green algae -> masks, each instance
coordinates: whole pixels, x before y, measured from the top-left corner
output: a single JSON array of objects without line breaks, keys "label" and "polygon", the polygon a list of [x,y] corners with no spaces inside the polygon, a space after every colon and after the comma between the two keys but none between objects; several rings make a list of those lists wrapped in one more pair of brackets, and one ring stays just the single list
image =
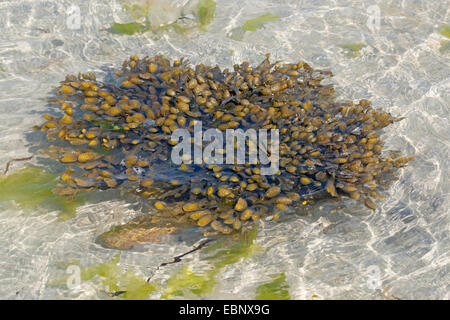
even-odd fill
[{"label": "green algae", "polygon": [[56,188],[59,182],[59,174],[50,173],[41,168],[31,167],[26,167],[16,172],[4,177],[0,177],[0,202],[7,201],[14,201],[23,209],[28,211],[35,210],[44,206],[51,209],[55,209],[60,212],[58,216],[61,220],[65,220],[73,216],[76,212],[77,207],[84,203],[84,197],[78,196],[71,200],[61,196],[55,195],[51,190]]},{"label": "green algae", "polygon": [[[196,14],[197,18],[196,26],[192,27],[184,27],[178,23],[180,17],[173,22],[165,21],[162,23],[155,22],[153,18],[159,17],[161,12],[162,15],[169,14],[173,11],[175,12],[176,8],[172,8],[171,6],[163,7],[156,6],[153,10],[150,4],[144,5],[145,4],[140,5],[135,3],[125,4],[122,6],[128,15],[134,19],[134,22],[124,23],[112,22],[109,31],[113,33],[124,35],[131,35],[142,34],[149,31],[156,33],[173,30],[180,34],[184,34],[189,30],[196,27],[203,31],[207,31],[205,27],[213,21],[216,8],[216,2],[213,0],[201,0],[198,2]],[[153,17],[150,17],[153,11]]]},{"label": "green algae", "polygon": [[[226,266],[235,264],[243,259],[250,258],[255,253],[263,250],[254,243],[257,236],[257,228],[254,228],[245,234],[241,234],[237,242],[230,244],[230,239],[223,238],[218,240],[214,245],[203,249],[204,254],[215,253],[204,260],[210,265],[206,267],[206,271],[195,271],[192,267],[184,266],[180,268],[166,280],[163,285],[147,282],[144,277],[138,275],[130,268],[123,270],[119,265],[121,253],[117,253],[109,261],[82,268],[78,259],[67,262],[56,262],[58,268],[65,269],[71,265],[77,265],[81,267],[80,275],[82,281],[89,281],[103,285],[109,296],[130,300],[141,300],[148,299],[150,294],[161,289],[160,299],[188,298],[201,298],[210,293],[215,289],[220,275]],[[286,280],[285,272],[271,275],[272,280],[257,287],[255,299],[260,300],[287,300],[291,299],[289,291],[290,287]],[[48,281],[50,285],[61,286],[65,285],[68,277]]]},{"label": "green algae", "polygon": [[289,290],[289,286],[286,281],[286,277],[284,273],[279,274],[274,276],[274,280],[261,285],[256,289],[256,300],[290,300]]},{"label": "green algae", "polygon": [[439,34],[446,36],[444,37],[450,38],[450,25],[445,24],[445,25],[442,26],[439,32],[441,33]]},{"label": "green algae", "polygon": [[136,274],[130,269],[122,271],[119,265],[120,257],[120,253],[116,253],[110,261],[103,263],[96,264],[90,267],[81,269],[81,280],[86,281],[93,280],[97,277],[99,277],[101,283],[107,287],[108,291],[113,293],[118,292],[124,292],[118,296],[123,299],[136,300],[141,300],[148,299],[148,295],[158,289],[155,285],[146,281],[141,277]]},{"label": "green algae", "polygon": [[146,281],[141,276],[136,275],[133,271],[129,270],[120,276],[120,285],[122,289],[119,291],[125,291],[120,297],[124,299],[131,300],[144,300],[148,299],[148,295],[153,292],[157,290],[156,286]]},{"label": "green algae", "polygon": [[143,33],[147,31],[151,30],[151,28],[149,24],[134,22],[122,24],[120,23],[115,22],[111,23],[111,31],[119,33],[123,35],[133,35],[137,33]]},{"label": "green algae", "polygon": [[193,294],[200,297],[201,296],[211,292],[214,288],[216,283],[215,276],[218,271],[213,270],[209,272],[203,273],[194,273],[191,269],[187,267],[183,267],[176,273],[169,278],[166,283],[167,289],[162,293],[161,298],[164,299],[171,299],[175,297],[183,297],[186,295]]},{"label": "green algae", "polygon": [[202,30],[205,30],[205,26],[209,25],[212,21],[213,21],[216,9],[216,2],[213,0],[200,0],[198,3],[198,7],[197,11],[198,21],[199,25]]},{"label": "green algae", "polygon": [[348,58],[356,58],[360,56],[360,50],[367,45],[364,43],[350,43],[348,44],[339,44],[339,48],[340,47],[345,50],[345,56]]},{"label": "green algae", "polygon": [[[255,253],[263,250],[254,243],[257,235],[257,228],[254,228],[246,234],[242,234],[236,243],[229,245],[229,239],[223,238],[214,245],[203,249],[207,253],[215,252],[216,253],[206,259],[209,265],[208,271],[203,272],[191,270],[192,268],[184,266],[169,277],[163,286],[147,282],[143,277],[136,274],[132,269],[128,268],[124,270],[119,265],[121,253],[117,253],[109,260],[103,263],[98,263],[88,267],[82,267],[80,261],[76,259],[64,262],[59,261],[55,263],[58,269],[66,269],[72,265],[76,265],[80,267],[80,281],[89,281],[103,286],[109,295],[123,299],[136,300],[148,299],[150,294],[164,287],[159,298],[164,299],[170,299],[178,297],[184,298],[201,297],[213,291],[217,283],[217,277],[226,266],[235,264],[241,260],[251,257]],[[277,288],[281,288],[278,293],[281,298],[286,296],[282,290],[285,286],[282,285],[280,279],[275,279],[269,289],[273,296],[275,296]],[[59,286],[65,286],[69,275],[64,277],[49,280],[48,285]]]},{"label": "green algae", "polygon": [[167,27],[163,27],[164,30],[166,30],[170,28],[173,28],[177,33],[182,34],[186,33],[188,30],[188,29],[181,26],[177,23],[175,22],[171,24],[170,23]]},{"label": "green algae", "polygon": [[[443,54],[448,53],[450,50],[450,41],[448,40],[441,40],[440,42],[441,46],[439,48],[439,52]],[[444,24],[439,31],[439,33],[445,37],[450,38],[450,25],[446,24]]]},{"label": "green algae", "polygon": [[177,23],[173,23],[158,27],[159,28],[152,28],[150,24],[146,22],[147,23],[139,23],[135,22],[124,24],[113,22],[111,25],[111,30],[116,33],[124,35],[128,35],[141,34],[150,31],[156,32],[168,30],[172,28],[176,31],[181,34],[186,33],[187,29],[182,27]]},{"label": "green algae", "polygon": [[274,22],[279,20],[279,16],[268,13],[263,15],[262,15],[254,19],[247,20],[244,24],[242,28],[243,30],[248,31],[255,31],[263,24],[269,22]]},{"label": "green algae", "polygon": [[446,53],[450,51],[450,41],[446,40],[442,40],[440,43],[441,45],[439,49],[442,54]]},{"label": "green algae", "polygon": [[[170,22],[160,24],[156,22],[152,22],[150,15],[152,7],[149,1],[144,4],[139,4],[135,3],[123,4],[122,7],[130,17],[134,19],[134,21],[127,23],[112,22],[109,31],[113,33],[124,35],[129,35],[142,34],[150,31],[156,33],[161,31],[165,31],[172,28],[179,33],[184,33],[185,29],[175,22],[169,23]],[[155,12],[170,12],[171,8],[170,6],[168,7],[156,7],[152,10]]]},{"label": "green algae", "polygon": [[206,272],[195,272],[186,267],[181,268],[178,272],[169,278],[167,282],[167,288],[160,297],[164,299],[169,299],[177,296],[182,297],[193,294],[199,297],[212,292],[217,282],[216,278],[225,267],[236,263],[243,259],[250,258],[253,254],[263,250],[255,242],[257,235],[257,228],[255,227],[247,232],[247,234],[242,234],[237,243],[230,246],[220,240],[216,245],[204,248],[207,253],[213,251],[217,253],[205,259],[210,263],[211,269]]},{"label": "green algae", "polygon": [[[441,40],[440,43],[440,47],[439,49],[440,53],[444,54],[449,52],[450,50],[450,41],[448,40]],[[439,31],[441,35],[446,36],[444,37],[450,38],[450,25],[444,24]]]},{"label": "green algae", "polygon": [[229,265],[234,264],[238,262],[242,259],[251,257],[255,252],[259,252],[263,251],[261,247],[256,244],[255,242],[257,235],[257,227],[254,227],[246,233],[242,234],[238,242],[229,247],[222,248],[223,244],[218,244],[207,249],[213,250],[217,248],[217,252],[211,257],[208,260],[212,261],[214,266],[215,270],[219,270]]},{"label": "green algae", "polygon": [[[72,265],[80,266],[80,281],[90,281],[94,283],[100,284],[105,287],[107,294],[111,296],[129,300],[145,300],[149,298],[149,294],[157,290],[158,289],[156,285],[152,283],[148,283],[144,278],[138,275],[131,269],[122,270],[119,265],[120,259],[120,252],[113,256],[110,260],[103,263],[98,263],[88,267],[82,267],[78,259],[66,262],[62,262],[60,261],[55,263],[59,269],[66,269]],[[60,278],[51,279],[48,281],[48,285],[55,286],[66,286],[69,276],[65,276]]]},{"label": "green algae", "polygon": [[118,282],[121,271],[118,265],[120,258],[120,253],[116,253],[111,260],[101,264],[96,264],[92,266],[81,270],[81,281],[87,281],[91,280],[95,277],[98,276],[102,278],[101,283],[109,288],[107,290],[114,292],[119,291],[119,287]]}]

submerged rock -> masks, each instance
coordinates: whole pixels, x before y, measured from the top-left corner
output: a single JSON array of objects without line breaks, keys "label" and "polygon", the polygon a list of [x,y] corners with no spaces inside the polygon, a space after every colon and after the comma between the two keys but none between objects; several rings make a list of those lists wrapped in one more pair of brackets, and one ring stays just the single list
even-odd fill
[{"label": "submerged rock", "polygon": [[[383,153],[383,142],[380,137],[380,130],[398,120],[382,110],[373,108],[368,100],[362,100],[357,103],[335,101],[333,85],[322,85],[321,81],[332,76],[331,72],[316,70],[302,62],[291,64],[270,63],[268,56],[258,67],[252,67],[246,62],[235,66],[233,71],[203,65],[191,66],[184,60],[172,62],[160,56],[140,59],[136,56],[124,62],[121,70],[116,72],[113,80],[106,82],[98,81],[92,73],[67,76],[57,90],[58,97],[48,100],[62,109],[63,114],[59,117],[45,115],[46,122],[39,127],[54,144],[46,153],[68,167],[60,176],[66,185],[54,191],[63,195],[99,189],[123,188],[155,203],[150,213],[99,237],[100,242],[107,246],[126,249],[134,244],[158,240],[160,235],[172,233],[183,227],[197,225],[205,233],[231,233],[244,227],[252,221],[263,218],[274,220],[284,211],[309,204],[317,197],[338,199],[350,198],[376,209],[376,199],[380,198],[387,182],[393,179],[395,169],[405,165],[412,157],[400,157],[397,152]],[[279,169],[274,175],[262,175],[260,163],[252,163],[246,158],[245,164],[194,164],[188,161],[176,166],[170,159],[172,148],[179,142],[172,139],[172,133],[182,127],[192,134],[195,121],[201,121],[204,129],[279,129]]]}]

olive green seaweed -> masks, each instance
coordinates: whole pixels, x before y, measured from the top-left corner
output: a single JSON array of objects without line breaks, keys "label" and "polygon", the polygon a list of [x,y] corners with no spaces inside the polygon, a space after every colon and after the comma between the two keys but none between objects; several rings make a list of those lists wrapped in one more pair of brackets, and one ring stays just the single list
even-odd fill
[{"label": "olive green seaweed", "polygon": [[207,259],[211,265],[211,269],[206,272],[193,272],[190,268],[186,267],[181,268],[177,273],[169,278],[167,282],[167,288],[161,296],[164,299],[170,299],[179,296],[185,296],[185,294],[193,294],[200,297],[213,291],[216,281],[216,277],[226,266],[235,264],[242,259],[249,258],[256,252],[261,252],[262,250],[258,245],[254,243],[257,235],[257,228],[255,227],[246,234],[241,236],[238,242],[230,246],[225,245],[220,241],[216,244],[210,247],[204,248],[208,252],[213,251],[217,253]]},{"label": "olive green seaweed", "polygon": [[[440,53],[444,54],[449,52],[450,50],[450,41],[448,40],[441,40],[440,43],[440,47],[439,49]],[[444,37],[450,38],[450,25],[444,24],[439,31],[441,35],[446,36]]]},{"label": "olive green seaweed", "polygon": [[172,28],[180,34],[186,33],[187,29],[182,27],[176,22],[161,26],[157,28],[152,28],[149,22],[139,23],[135,22],[124,24],[113,22],[111,25],[111,31],[117,33],[124,35],[128,35],[141,34],[150,31],[156,32],[168,30]]},{"label": "olive green seaweed", "polygon": [[360,56],[360,50],[367,45],[364,43],[350,43],[348,44],[339,44],[339,48],[340,47],[346,51],[345,56],[349,58],[356,58]]},{"label": "olive green seaweed", "polygon": [[197,11],[199,25],[202,30],[205,30],[205,26],[210,24],[213,21],[216,9],[216,2],[213,0],[199,0],[198,5],[198,13]]},{"label": "olive green seaweed", "polygon": [[263,15],[262,15],[254,19],[247,20],[244,24],[242,28],[246,31],[255,31],[264,23],[270,22],[274,22],[279,20],[279,16],[268,13]]},{"label": "olive green seaweed", "polygon": [[[229,239],[223,238],[218,240],[216,244],[210,247],[206,247],[202,250],[216,253],[206,259],[210,265],[209,270],[205,272],[193,271],[190,267],[184,266],[167,279],[163,287],[165,288],[160,297],[162,299],[171,299],[177,297],[201,297],[213,291],[217,282],[216,278],[225,267],[237,263],[243,259],[251,257],[255,252],[262,252],[261,248],[254,243],[257,235],[257,228],[254,228],[246,233],[241,235],[237,243],[228,244]],[[147,282],[144,277],[138,275],[131,269],[122,270],[119,264],[121,252],[113,256],[110,260],[103,263],[98,263],[88,267],[82,267],[79,260],[74,260],[63,262],[56,262],[56,266],[60,269],[65,269],[71,265],[77,265],[82,268],[80,273],[82,281],[92,281],[105,287],[105,291],[111,296],[115,296],[122,299],[140,300],[149,298],[149,294],[159,290],[158,284]],[[271,293],[271,297],[275,297],[286,298],[284,290],[285,286],[280,279],[275,279],[272,285],[265,290]],[[60,278],[52,279],[47,284],[57,286],[65,286],[67,282],[68,276]]]},{"label": "olive green seaweed", "polygon": [[14,201],[23,209],[29,211],[35,210],[44,207],[61,211],[58,215],[59,219],[65,220],[73,216],[76,212],[77,207],[84,203],[84,197],[77,195],[74,199],[69,200],[65,197],[60,196],[53,193],[52,189],[56,188],[59,181],[59,174],[50,173],[42,168],[32,167],[26,167],[11,174],[0,178],[0,202],[7,201]]},{"label": "olive green seaweed", "polygon": [[284,273],[279,274],[274,276],[274,280],[261,285],[256,289],[256,300],[290,300],[289,290],[289,286],[286,281],[286,277]]},{"label": "olive green seaweed", "polygon": [[123,24],[115,22],[111,23],[111,29],[116,32],[125,35],[133,35],[137,33],[142,33],[151,30],[151,28],[149,24],[140,23],[134,22]]},{"label": "olive green seaweed", "polygon": [[[138,275],[131,269],[122,270],[119,265],[120,257],[120,252],[113,256],[110,260],[103,263],[98,263],[88,267],[82,267],[78,259],[66,262],[55,262],[56,266],[60,269],[65,269],[72,265],[78,265],[81,269],[80,271],[81,281],[90,281],[96,284],[101,284],[105,289],[105,293],[111,296],[129,300],[145,300],[149,298],[149,294],[157,290],[157,286],[151,283],[149,283],[142,277]],[[59,278],[50,279],[47,284],[51,286],[66,286],[69,275]]]},{"label": "olive green seaweed", "polygon": [[[141,34],[150,31],[155,32],[155,33],[172,29],[180,34],[184,34],[189,29],[182,26],[176,21],[158,26],[154,26],[149,20],[148,16],[151,9],[151,5],[125,4],[124,3],[123,8],[135,21],[128,23],[124,23],[112,22],[109,31],[113,33],[117,33],[123,35],[130,35]],[[206,26],[212,22],[216,8],[216,2],[213,0],[199,0],[197,8],[197,23],[199,28],[204,31]]]},{"label": "olive green seaweed", "polygon": [[[257,235],[257,227],[254,227],[245,234],[243,234],[238,242],[230,247],[220,248],[217,251],[209,260],[213,262],[215,269],[221,269],[228,265],[235,264],[243,258],[248,258],[252,256],[255,252],[263,252],[262,248],[255,243]],[[218,249],[214,246],[213,246],[208,250]],[[215,246],[221,246],[220,242],[219,244]]]},{"label": "olive green seaweed", "polygon": [[446,53],[450,51],[450,41],[446,40],[443,40],[439,43],[441,44],[440,49],[439,49],[442,54]]},{"label": "olive green seaweed", "polygon": [[440,30],[440,34],[444,35],[445,37],[450,38],[450,25],[448,25],[446,24],[442,26]]},{"label": "olive green seaweed", "polygon": [[141,300],[148,299],[148,295],[158,289],[155,285],[147,282],[144,278],[137,275],[130,269],[124,271],[119,267],[120,253],[116,253],[111,260],[101,264],[96,264],[90,267],[81,269],[81,277],[82,281],[87,281],[92,280],[97,276],[101,279],[101,283],[105,286],[110,293],[123,292],[119,296],[120,298],[132,300]]},{"label": "olive green seaweed", "polygon": [[213,290],[216,283],[214,277],[217,273],[215,271],[211,271],[206,273],[196,273],[192,271],[189,267],[182,267],[178,272],[173,275],[168,279],[166,284],[167,288],[162,294],[161,297],[163,299],[170,299],[176,297],[182,297],[189,293],[193,294],[197,296],[201,296],[210,292]]}]

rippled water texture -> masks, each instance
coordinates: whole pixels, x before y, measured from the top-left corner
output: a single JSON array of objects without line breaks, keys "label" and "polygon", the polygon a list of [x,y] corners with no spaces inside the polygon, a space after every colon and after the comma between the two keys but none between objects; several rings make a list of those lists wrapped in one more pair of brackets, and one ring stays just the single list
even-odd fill
[{"label": "rippled water texture", "polygon": [[[281,280],[292,299],[449,299],[450,278],[449,177],[449,129],[450,75],[448,38],[440,30],[449,22],[448,1],[370,1],[338,0],[333,2],[288,0],[217,1],[215,16],[211,24],[181,34],[172,29],[133,35],[119,35],[107,30],[112,22],[128,23],[135,19],[123,10],[120,1],[40,1],[0,0],[0,167],[4,167],[9,159],[28,156],[33,143],[31,127],[42,122],[42,114],[49,111],[43,100],[66,74],[93,71],[101,78],[111,66],[118,66],[130,55],[152,56],[158,54],[172,58],[187,57],[193,64],[204,63],[224,68],[247,59],[253,65],[263,60],[265,52],[271,53],[272,59],[289,62],[306,61],[316,68],[332,70],[339,98],[358,100],[366,97],[374,105],[406,119],[387,128],[384,134],[387,149],[395,149],[417,157],[400,174],[375,213],[357,204],[331,213],[327,205],[318,206],[306,216],[299,216],[280,223],[260,223],[253,248],[245,247],[236,261],[208,259],[212,252],[199,251],[185,257],[182,262],[156,270],[157,266],[190,249],[198,239],[172,237],[121,253],[118,265],[108,268],[120,273],[132,267],[134,277],[142,280],[150,276],[159,287],[150,294],[150,298],[255,298],[264,283]],[[126,222],[140,213],[139,208],[112,193],[95,195],[97,202],[89,201],[78,208],[75,217],[64,221],[58,220],[58,212],[42,207],[25,208],[12,201],[0,201],[0,298],[18,299],[111,298],[104,293],[107,283],[85,275],[80,287],[70,290],[60,279],[67,275],[64,267],[72,264],[86,267],[110,261],[118,251],[101,248],[94,239],[113,225]],[[195,23],[195,1],[150,1],[150,16],[154,24],[165,24],[176,21],[188,26]],[[280,17],[249,31],[243,30],[244,21],[269,13]],[[81,13],[80,29],[68,22],[67,8],[77,5]],[[212,287],[201,292],[189,290],[189,281],[195,284],[203,279]],[[27,164],[22,162],[12,164],[9,174],[13,174]],[[373,15],[377,7],[380,13],[379,28]],[[36,157],[29,164],[43,165]],[[177,286],[184,287],[179,296]]]}]

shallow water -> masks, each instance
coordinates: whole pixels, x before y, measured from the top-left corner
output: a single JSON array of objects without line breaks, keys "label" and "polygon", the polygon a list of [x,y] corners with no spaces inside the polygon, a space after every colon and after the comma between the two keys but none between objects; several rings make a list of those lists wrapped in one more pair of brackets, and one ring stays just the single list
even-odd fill
[{"label": "shallow water", "polygon": [[[445,24],[449,24],[448,2],[444,1],[345,1],[218,1],[214,21],[203,31],[195,29],[183,35],[171,30],[130,36],[115,34],[106,30],[113,21],[124,23],[134,21],[122,8],[120,1],[71,1],[7,0],[0,3],[0,168],[11,159],[28,156],[33,143],[32,126],[40,123],[48,107],[43,100],[66,74],[93,71],[101,79],[111,66],[118,66],[130,55],[150,56],[161,54],[173,59],[185,57],[191,62],[229,67],[244,60],[254,65],[263,60],[265,53],[271,53],[272,59],[288,62],[306,61],[316,68],[332,70],[338,96],[344,99],[368,99],[376,106],[406,119],[387,128],[384,134],[387,149],[395,149],[416,157],[400,174],[375,213],[357,204],[335,212],[326,204],[315,207],[307,216],[300,216],[276,223],[260,222],[255,242],[259,249],[233,263],[226,264],[214,275],[216,283],[211,290],[199,295],[186,290],[180,298],[254,299],[259,286],[284,272],[291,299],[449,299],[450,285],[449,147],[450,57],[444,42],[450,40],[438,31]],[[74,298],[107,299],[104,284],[94,279],[82,281],[80,287],[71,290],[63,283],[55,284],[53,280],[66,276],[64,267],[76,259],[84,267],[109,261],[118,251],[103,248],[93,242],[96,237],[113,225],[123,223],[140,214],[139,207],[114,193],[103,193],[97,199],[79,207],[75,216],[67,221],[58,221],[58,212],[43,208],[25,209],[10,201],[0,202],[0,299],[57,299]],[[144,245],[120,255],[120,271],[132,267],[136,275],[144,279],[150,276],[161,288],[149,294],[151,298],[159,298],[173,275],[186,267],[199,274],[207,274],[215,265],[202,250],[185,257],[182,262],[156,270],[157,266],[190,249],[199,238],[169,236],[161,242]],[[183,24],[193,24],[195,1],[152,1],[152,19],[162,23],[172,22],[184,14]],[[277,14],[281,19],[263,24],[255,32],[242,30],[243,22],[267,13]],[[81,11],[80,29],[69,23],[67,9],[75,4]],[[373,5],[380,10],[380,26],[374,24]],[[365,44],[358,52],[342,47],[360,43]],[[10,175],[24,167],[27,163],[13,163]],[[42,165],[42,160],[36,157],[27,164]]]}]

